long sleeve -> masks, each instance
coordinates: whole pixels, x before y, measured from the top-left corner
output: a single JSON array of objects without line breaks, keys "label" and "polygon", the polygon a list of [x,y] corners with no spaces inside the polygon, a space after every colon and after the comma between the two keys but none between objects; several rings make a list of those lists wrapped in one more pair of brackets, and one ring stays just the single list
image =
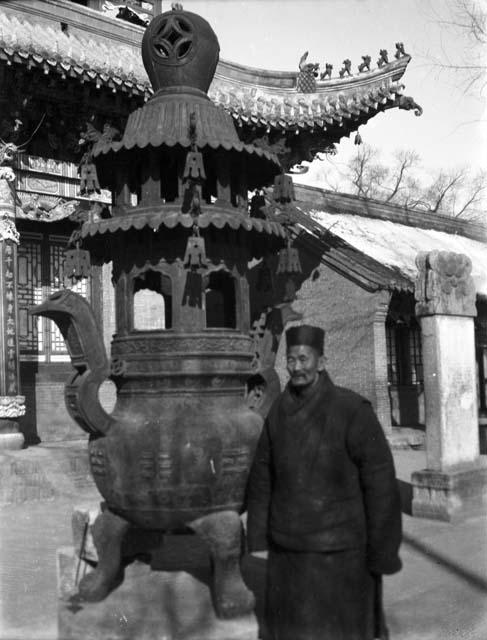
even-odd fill
[{"label": "long sleeve", "polygon": [[268,548],[268,520],[271,491],[271,451],[269,435],[268,422],[266,421],[263,427],[258,443],[254,459],[250,471],[247,489],[247,539],[249,551],[261,551]]},{"label": "long sleeve", "polygon": [[370,404],[365,400],[354,415],[347,434],[347,443],[350,455],[358,468],[365,512],[367,531],[367,558],[369,571],[378,574],[393,574],[400,570],[402,565],[398,553],[402,535],[402,527],[400,497],[395,472],[393,457],[381,426]]}]

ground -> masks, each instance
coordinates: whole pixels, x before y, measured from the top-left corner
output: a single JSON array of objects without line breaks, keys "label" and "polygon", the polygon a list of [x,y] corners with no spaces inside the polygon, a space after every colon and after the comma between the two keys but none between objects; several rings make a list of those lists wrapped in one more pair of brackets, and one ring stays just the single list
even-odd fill
[{"label": "ground", "polygon": [[[404,500],[404,538],[401,554],[404,566],[400,573],[385,578],[384,585],[386,614],[392,638],[396,640],[483,640],[487,635],[487,517],[476,517],[459,524],[423,520],[406,515],[409,509],[411,471],[425,467],[424,451],[399,450],[393,451]],[[88,485],[51,499],[32,500],[18,504],[6,505],[0,508],[0,593],[1,597],[0,640],[57,640],[56,548],[72,544],[71,517],[73,504],[98,501],[96,490]],[[265,559],[246,561],[246,575],[250,587],[256,590],[259,599],[265,570]]]}]

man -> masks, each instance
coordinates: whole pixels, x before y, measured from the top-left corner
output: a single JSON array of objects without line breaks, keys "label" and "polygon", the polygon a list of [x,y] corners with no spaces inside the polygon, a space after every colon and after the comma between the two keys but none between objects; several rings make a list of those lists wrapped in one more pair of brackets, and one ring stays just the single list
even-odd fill
[{"label": "man", "polygon": [[354,392],[334,385],[325,370],[323,353],[324,330],[303,324],[286,331],[289,383],[271,407],[258,444],[249,479],[248,494],[248,543],[250,552],[268,549],[267,600],[267,625],[272,640],[370,640],[375,637],[387,637],[383,622],[380,592],[382,574],[393,574],[401,569],[398,553],[401,539],[401,520],[400,501],[392,456],[382,429],[368,401]]}]

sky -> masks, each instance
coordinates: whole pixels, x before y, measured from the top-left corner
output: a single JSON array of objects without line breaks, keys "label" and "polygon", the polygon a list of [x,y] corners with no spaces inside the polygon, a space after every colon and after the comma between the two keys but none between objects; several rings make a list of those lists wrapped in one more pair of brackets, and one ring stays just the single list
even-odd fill
[{"label": "sky", "polygon": [[[198,13],[208,20],[220,40],[220,58],[255,67],[274,70],[295,70],[302,54],[309,50],[308,62],[333,63],[335,76],[345,58],[350,58],[355,70],[363,55],[370,54],[375,64],[380,48],[386,48],[393,59],[396,42],[401,41],[412,59],[401,81],[405,84],[404,94],[413,97],[424,109],[423,115],[417,118],[413,113],[391,109],[375,117],[359,130],[364,142],[378,148],[386,161],[395,150],[414,149],[421,158],[425,173],[467,166],[472,173],[487,165],[487,116],[484,99],[476,89],[470,95],[463,92],[466,74],[439,70],[434,60],[463,64],[472,51],[470,41],[439,22],[451,18],[450,7],[454,0],[184,0],[184,9]],[[310,169],[307,181],[323,174],[323,170],[332,172],[344,167],[351,154],[356,152],[352,138],[340,141],[337,156],[313,164],[317,170]]]}]

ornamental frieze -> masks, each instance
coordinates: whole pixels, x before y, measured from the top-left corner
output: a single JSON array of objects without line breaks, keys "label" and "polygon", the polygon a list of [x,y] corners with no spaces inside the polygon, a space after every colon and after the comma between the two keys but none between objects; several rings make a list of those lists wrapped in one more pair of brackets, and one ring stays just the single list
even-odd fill
[{"label": "ornamental frieze", "polygon": [[[249,377],[249,372],[245,371],[240,376],[234,375],[226,375],[223,383],[220,376],[213,377],[209,375],[205,378],[199,377],[195,374],[183,376],[179,375],[161,377],[155,380],[151,379],[149,387],[144,376],[141,380],[140,374],[134,375],[133,379],[128,378],[125,383],[118,391],[118,396],[125,396],[130,397],[138,395],[151,396],[156,396],[163,393],[169,398],[173,393],[176,398],[182,392],[188,395],[188,401],[190,395],[207,394],[212,397],[216,395],[243,396],[243,386]],[[177,406],[183,406],[180,401]]]},{"label": "ornamental frieze", "polygon": [[[228,357],[218,358],[207,358],[203,356],[196,357],[186,356],[182,362],[180,357],[159,359],[128,360],[126,361],[116,358],[112,360],[111,373],[115,376],[129,376],[140,373],[150,373],[164,375],[174,373],[200,376],[202,373],[202,366],[204,362],[205,372],[205,376],[225,375],[228,373],[248,373],[250,370],[251,356],[250,354],[244,359],[235,358],[234,354],[229,353]],[[220,386],[222,385],[214,382],[213,386]]]},{"label": "ornamental frieze", "polygon": [[169,336],[151,337],[131,335],[129,340],[117,338],[112,342],[112,354],[118,357],[130,354],[166,354],[183,353],[187,356],[191,351],[212,353],[217,352],[230,352],[233,358],[238,353],[251,353],[252,341],[250,337],[243,335],[229,337],[225,336],[204,336],[200,335],[192,336]]}]

